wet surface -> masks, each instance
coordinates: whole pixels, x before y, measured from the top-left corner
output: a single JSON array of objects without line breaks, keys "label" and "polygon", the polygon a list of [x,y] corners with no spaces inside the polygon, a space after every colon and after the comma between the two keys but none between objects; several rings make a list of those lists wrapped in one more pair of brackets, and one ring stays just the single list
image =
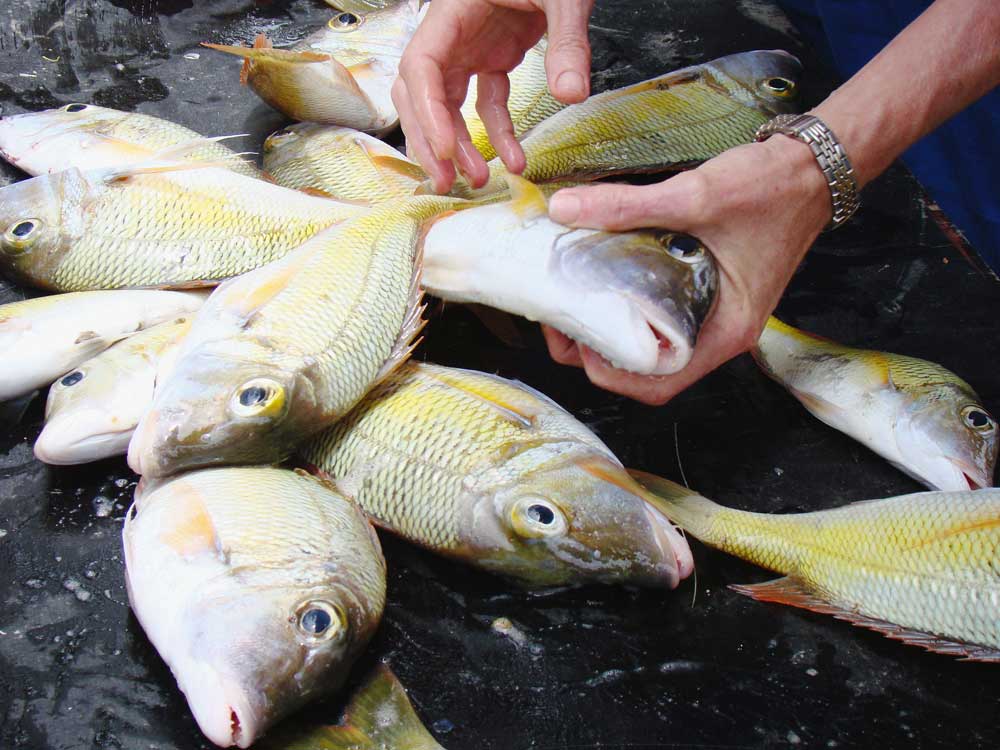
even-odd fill
[{"label": "wet surface", "polygon": [[[727,584],[766,580],[769,574],[694,544],[698,577],[671,593],[595,588],[529,594],[385,537],[390,602],[381,628],[354,677],[381,658],[392,663],[429,728],[448,749],[827,746],[996,747],[1000,736],[994,720],[1000,670],[924,653],[820,615],[749,601],[726,589]],[[0,747],[63,750],[82,748],[207,748],[173,680],[128,611],[119,534],[135,481],[122,460],[74,468],[48,468],[32,459],[31,445],[41,426],[43,399],[0,406],[0,620]],[[627,464],[675,478],[728,505],[764,511],[803,511],[921,489],[918,485],[857,444],[818,423],[743,356],[660,409],[646,407],[591,388],[579,372],[550,363],[536,329],[521,324],[524,347],[511,349],[494,339],[467,309],[437,309],[417,356],[442,363],[499,372],[541,388],[597,431]],[[0,10],[0,98],[6,114],[81,100],[157,114],[210,134],[247,132],[253,145],[282,119],[239,88],[236,64],[197,47],[199,40],[245,42],[264,29],[280,43],[297,39],[329,16],[320,1],[253,3],[230,0],[9,0]],[[821,239],[793,281],[779,312],[792,323],[845,342],[933,358],[967,378],[994,411],[1000,408],[1000,338],[996,334],[1000,287],[943,234],[914,181],[895,168],[866,191],[864,208],[849,226]],[[667,69],[746,49],[782,47],[802,56],[807,65],[812,99],[833,85],[776,11],[759,2],[603,2],[594,17],[596,88],[624,85]],[[340,707],[334,700],[290,720],[333,719]],[[7,285],[0,292],[3,303],[23,294]],[[5,167],[5,181],[21,177]]]}]

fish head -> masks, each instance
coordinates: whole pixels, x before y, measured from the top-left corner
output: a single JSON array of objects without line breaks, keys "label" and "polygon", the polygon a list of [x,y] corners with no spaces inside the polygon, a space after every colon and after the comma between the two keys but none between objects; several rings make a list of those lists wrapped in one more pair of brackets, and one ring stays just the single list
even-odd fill
[{"label": "fish head", "polygon": [[1000,447],[997,421],[982,405],[971,387],[961,382],[936,384],[912,390],[905,406],[897,416],[893,434],[904,463],[900,468],[935,489],[945,491],[967,490],[993,486],[994,472]]},{"label": "fish head", "polygon": [[265,167],[268,171],[277,171],[290,162],[307,157],[311,153],[320,153],[326,155],[332,152],[338,154],[351,149],[357,149],[354,139],[358,131],[350,128],[337,126],[326,126],[315,123],[296,123],[273,133],[264,141],[263,148]]},{"label": "fish head", "polygon": [[303,47],[332,54],[347,67],[377,57],[390,57],[399,58],[426,12],[429,3],[419,0],[404,0],[383,8],[357,13],[345,10],[333,16],[323,28],[304,40]]},{"label": "fish head", "polygon": [[[133,384],[117,377],[115,371],[100,365],[97,360],[90,360],[58,380],[50,387],[45,410],[45,425],[35,442],[34,451],[37,458],[47,464],[58,465],[85,463],[125,453],[135,425],[134,418],[122,412],[122,395],[126,395],[125,402],[138,395],[141,402],[142,394],[135,394]],[[151,396],[152,385],[150,381],[148,390]]]},{"label": "fish head", "polygon": [[17,281],[28,284],[36,274],[43,273],[57,265],[62,255],[81,232],[81,207],[89,189],[89,183],[79,170],[69,169],[54,174],[35,177],[0,188],[0,267]]},{"label": "fish head", "polygon": [[613,313],[601,318],[609,321],[627,315],[625,322],[615,323],[612,330],[590,332],[595,339],[582,341],[603,354],[617,366],[645,374],[662,375],[680,371],[690,360],[701,327],[714,305],[719,285],[718,270],[712,253],[696,238],[686,234],[646,230],[619,233],[578,230],[562,234],[557,241],[553,261],[557,271],[578,288],[615,293]]},{"label": "fish head", "polygon": [[67,165],[67,155],[72,154],[73,165],[82,169],[104,167],[117,163],[148,157],[149,151],[109,136],[113,128],[131,115],[128,113],[84,103],[72,103],[60,108],[0,118],[0,156],[31,175],[47,174],[64,169]]},{"label": "fish head", "polygon": [[170,667],[203,733],[217,745],[247,747],[274,723],[311,700],[338,688],[377,626],[383,604],[378,592],[370,591],[352,566],[322,562],[304,553],[294,560],[295,548],[268,535],[231,544],[221,532],[213,506],[196,482],[187,481],[197,473],[148,487],[143,479],[123,530],[127,590],[133,611],[162,658]]},{"label": "fish head", "polygon": [[[543,444],[530,447],[512,458],[502,470],[507,477],[516,476],[516,480],[497,489],[475,509],[468,545],[479,547],[471,553],[480,565],[532,587],[588,583],[616,583],[672,588],[694,567],[687,544],[670,522],[642,499],[642,491],[618,463],[591,450],[568,455]],[[514,464],[537,465],[525,472]]]},{"label": "fish head", "polygon": [[803,67],[795,56],[781,50],[758,50],[726,56],[706,65],[706,75],[711,77],[717,85],[724,87],[731,96],[749,106],[761,106],[773,114],[797,112],[798,87]]},{"label": "fish head", "polygon": [[129,465],[143,476],[166,476],[190,469],[213,465],[271,463],[283,460],[302,436],[291,404],[306,410],[314,400],[312,384],[305,376],[263,363],[252,355],[229,357],[211,349],[196,349],[180,354],[170,373],[157,387],[152,406],[140,420],[128,449]]}]

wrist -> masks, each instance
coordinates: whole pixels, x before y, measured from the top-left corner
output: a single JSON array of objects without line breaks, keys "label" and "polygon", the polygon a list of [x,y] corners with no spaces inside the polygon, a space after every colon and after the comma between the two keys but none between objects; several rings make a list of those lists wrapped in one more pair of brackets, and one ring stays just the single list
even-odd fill
[{"label": "wrist", "polygon": [[785,165],[784,181],[788,189],[786,195],[782,196],[782,200],[795,200],[799,205],[804,218],[818,234],[832,219],[833,206],[828,182],[811,149],[807,144],[792,137],[781,134],[776,134],[758,145],[769,149],[770,159],[776,164]]}]

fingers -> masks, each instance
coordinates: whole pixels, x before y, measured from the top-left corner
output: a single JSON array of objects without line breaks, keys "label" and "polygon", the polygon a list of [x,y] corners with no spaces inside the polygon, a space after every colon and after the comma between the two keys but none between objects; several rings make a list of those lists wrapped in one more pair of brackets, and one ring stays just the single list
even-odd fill
[{"label": "fingers", "polygon": [[567,104],[581,102],[589,96],[591,59],[588,32],[588,22],[593,2],[580,2],[576,0],[550,0],[544,5],[548,26],[548,43],[545,64],[549,88],[555,98]]},{"label": "fingers", "polygon": [[542,325],[541,328],[551,357],[557,363],[571,366],[582,367],[583,363],[577,343],[559,331],[547,325]]},{"label": "fingers", "polygon": [[447,95],[442,67],[431,57],[418,52],[404,57],[400,65],[400,77],[404,82],[410,105],[410,113],[428,142],[436,159],[443,161],[449,161],[455,157],[456,147],[456,136]]},{"label": "fingers", "polygon": [[455,161],[461,171],[473,188],[483,187],[489,176],[489,170],[483,157],[473,144],[468,129],[460,112],[459,105],[456,105],[452,111],[453,122],[457,140]]},{"label": "fingers", "polygon": [[401,77],[396,80],[392,89],[392,97],[400,118],[400,122],[406,141],[407,155],[421,165],[431,179],[437,192],[445,194],[455,180],[455,170],[451,161],[444,161],[437,158],[422,131],[413,108],[412,100],[407,89],[405,81]]},{"label": "fingers", "polygon": [[703,198],[705,193],[704,179],[696,170],[678,175],[658,184],[639,186],[612,184],[605,184],[560,190],[550,199],[549,214],[554,221],[568,225],[618,231],[646,227],[668,228],[680,231],[693,231],[703,220],[705,212]]},{"label": "fingers", "polygon": [[516,138],[508,107],[510,84],[507,74],[500,72],[482,73],[477,76],[477,98],[476,109],[486,128],[488,136],[496,151],[509,171],[515,174],[523,172],[526,162],[523,150]]}]

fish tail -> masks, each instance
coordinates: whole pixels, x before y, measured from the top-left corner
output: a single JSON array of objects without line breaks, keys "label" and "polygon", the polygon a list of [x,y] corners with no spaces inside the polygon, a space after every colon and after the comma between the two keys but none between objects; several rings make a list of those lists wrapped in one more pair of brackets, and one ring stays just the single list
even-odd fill
[{"label": "fish tail", "polygon": [[710,538],[713,519],[723,507],[689,489],[666,479],[641,471],[629,469],[629,473],[646,492],[644,499],[685,531],[700,539]]}]

